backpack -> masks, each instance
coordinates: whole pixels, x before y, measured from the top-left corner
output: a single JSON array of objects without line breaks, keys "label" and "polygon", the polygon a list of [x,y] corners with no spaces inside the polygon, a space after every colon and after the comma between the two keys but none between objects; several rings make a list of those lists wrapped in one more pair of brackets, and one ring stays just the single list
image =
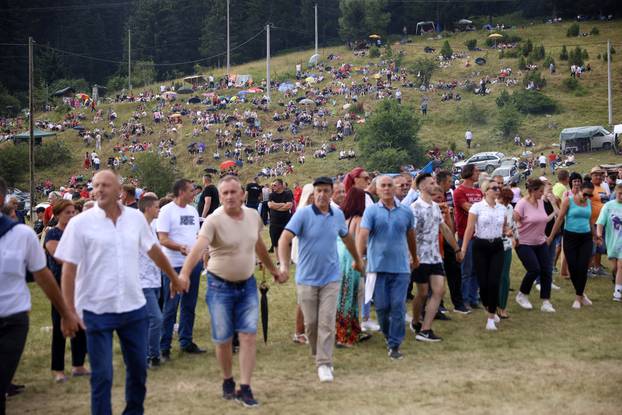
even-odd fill
[{"label": "backpack", "polygon": [[[10,219],[3,214],[0,218],[0,239],[14,227],[20,224],[19,222]],[[34,281],[34,276],[26,269],[26,281],[29,283]]]}]

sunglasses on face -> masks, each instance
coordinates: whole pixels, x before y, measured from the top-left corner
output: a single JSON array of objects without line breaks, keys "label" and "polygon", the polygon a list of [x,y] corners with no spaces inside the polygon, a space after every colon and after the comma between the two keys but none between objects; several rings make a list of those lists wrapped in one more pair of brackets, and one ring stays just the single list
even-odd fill
[{"label": "sunglasses on face", "polygon": [[583,196],[586,198],[592,198],[593,196],[593,194],[591,193],[583,193]]}]

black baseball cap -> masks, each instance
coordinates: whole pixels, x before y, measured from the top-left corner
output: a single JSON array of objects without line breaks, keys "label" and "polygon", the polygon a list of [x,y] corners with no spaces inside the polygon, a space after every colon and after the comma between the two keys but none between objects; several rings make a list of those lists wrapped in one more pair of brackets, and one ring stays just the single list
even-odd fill
[{"label": "black baseball cap", "polygon": [[313,186],[324,185],[331,185],[331,187],[334,183],[332,178],[325,176],[322,176],[315,178],[313,182]]}]

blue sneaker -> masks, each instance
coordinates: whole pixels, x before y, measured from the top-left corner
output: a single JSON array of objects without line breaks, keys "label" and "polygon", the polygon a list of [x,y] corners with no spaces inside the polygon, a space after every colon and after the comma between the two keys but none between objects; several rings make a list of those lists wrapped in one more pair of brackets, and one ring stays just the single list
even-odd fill
[{"label": "blue sneaker", "polygon": [[249,386],[248,388],[241,389],[236,392],[236,400],[244,406],[250,408],[259,406],[259,402],[253,397],[252,391]]},{"label": "blue sneaker", "polygon": [[223,393],[222,398],[225,400],[232,400],[236,399],[235,387],[236,385],[232,378],[230,379],[225,379],[223,382],[222,387]]}]

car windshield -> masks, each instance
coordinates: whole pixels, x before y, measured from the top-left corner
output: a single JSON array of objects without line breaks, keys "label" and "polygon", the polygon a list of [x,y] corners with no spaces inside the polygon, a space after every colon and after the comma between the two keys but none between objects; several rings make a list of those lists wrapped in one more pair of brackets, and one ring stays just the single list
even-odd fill
[{"label": "car windshield", "polygon": [[493,172],[493,175],[509,176],[510,174],[510,170],[508,169],[498,169]]}]

